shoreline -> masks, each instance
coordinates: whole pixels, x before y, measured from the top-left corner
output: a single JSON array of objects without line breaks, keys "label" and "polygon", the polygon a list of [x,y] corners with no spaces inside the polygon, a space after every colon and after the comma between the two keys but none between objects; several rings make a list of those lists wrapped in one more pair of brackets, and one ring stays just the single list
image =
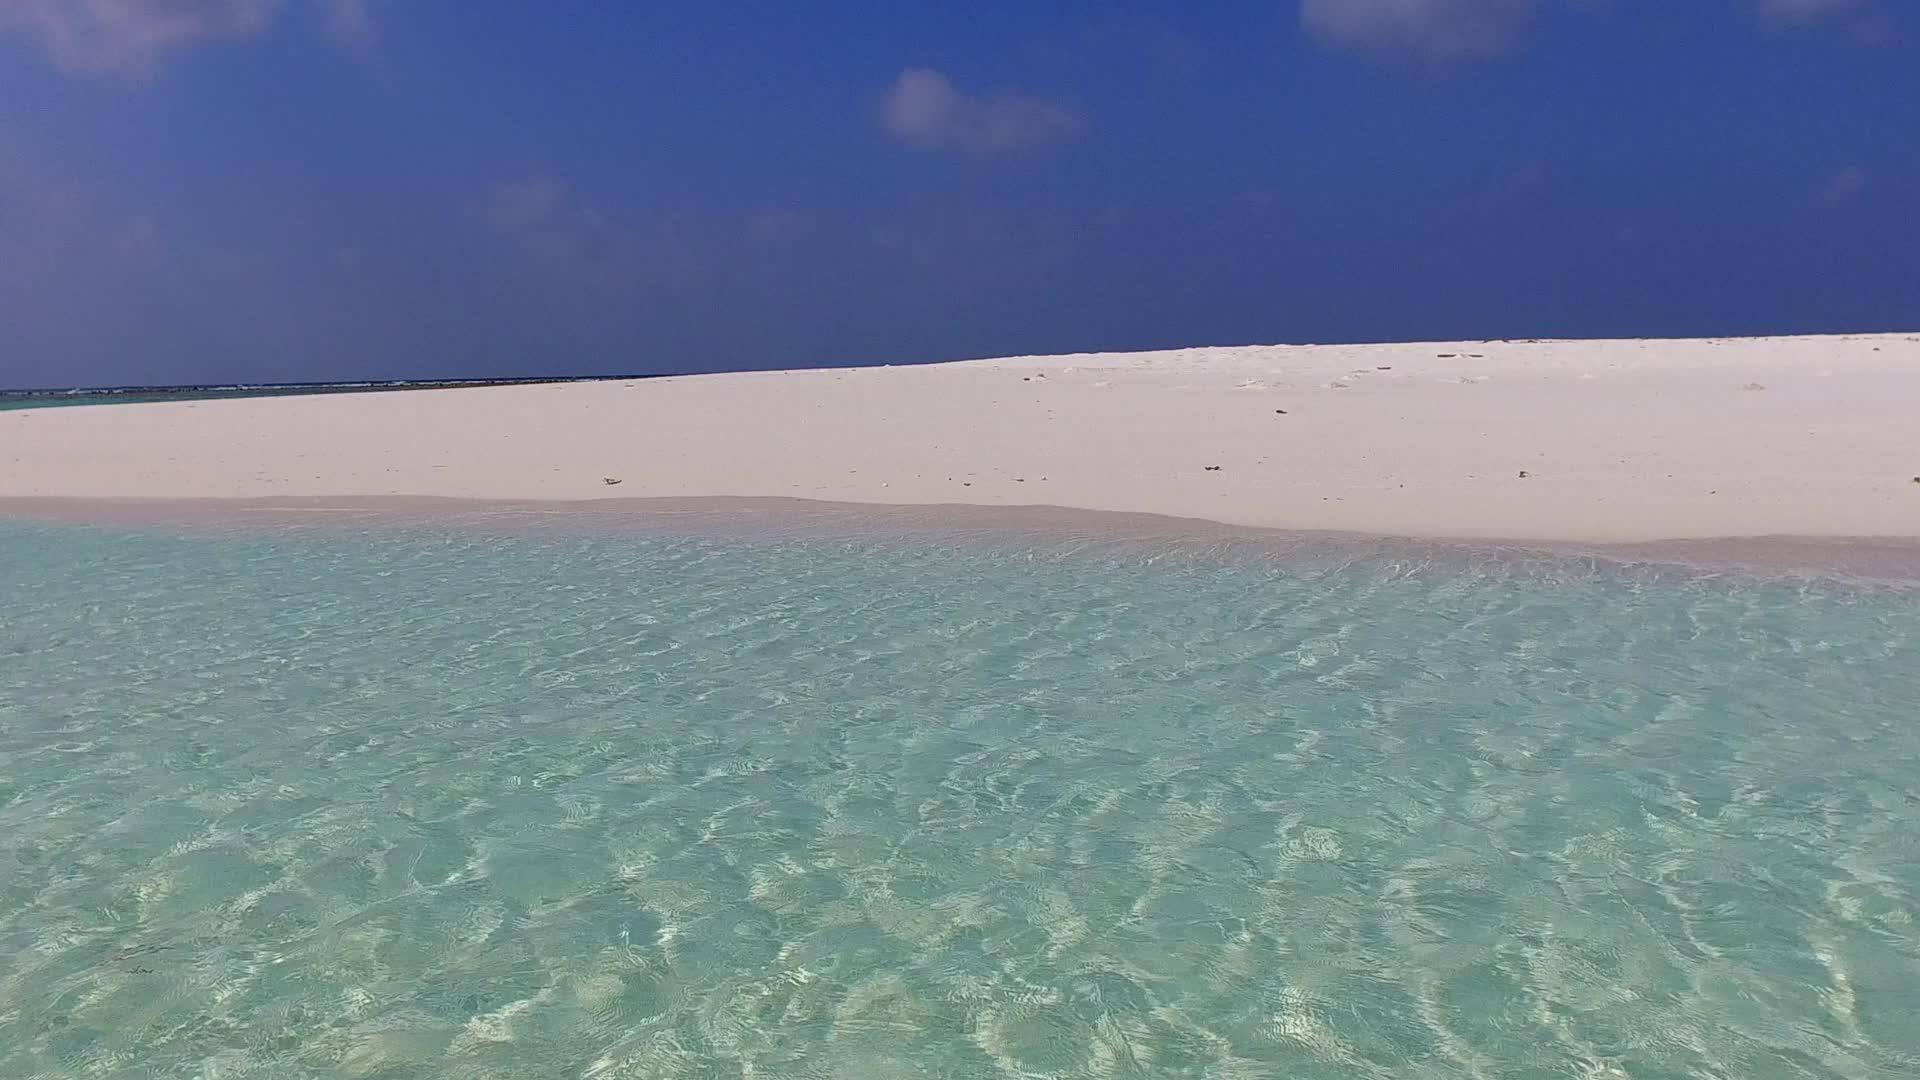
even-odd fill
[{"label": "shoreline", "polygon": [[734,497],[888,506],[1056,507],[1269,530],[1532,544],[1630,544],[1770,536],[1920,538],[1920,439],[1911,435],[1913,403],[1920,402],[1920,334],[1641,341],[1539,341],[1221,348],[1000,359],[911,366],[734,373],[619,381],[125,405],[0,413],[0,498],[203,500],[437,498],[589,509],[610,499]]},{"label": "shoreline", "polygon": [[103,528],[160,529],[191,535],[267,532],[339,535],[348,532],[442,530],[503,535],[638,536],[799,541],[1013,545],[1022,552],[1101,553],[1157,559],[1180,554],[1218,561],[1299,559],[1404,561],[1412,564],[1509,562],[1672,571],[1688,574],[1827,579],[1878,587],[1920,588],[1920,539],[1901,537],[1762,536],[1613,543],[1482,537],[1419,537],[1318,530],[1284,530],[1158,515],[1041,506],[907,505],[742,497],[620,498],[577,502],[396,497],[225,499],[110,499],[0,496],[0,521]]}]

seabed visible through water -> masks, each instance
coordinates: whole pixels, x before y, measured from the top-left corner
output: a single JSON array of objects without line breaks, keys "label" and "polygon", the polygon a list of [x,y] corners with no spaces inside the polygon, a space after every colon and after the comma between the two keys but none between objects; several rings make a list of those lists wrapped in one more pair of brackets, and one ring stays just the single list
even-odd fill
[{"label": "seabed visible through water", "polygon": [[556,515],[526,504],[131,505],[37,504],[34,513],[95,522],[0,521],[0,1076],[19,1077],[886,1077],[1851,1078],[1920,1076],[1920,724],[1920,600],[1906,546],[1779,541],[1593,552],[1304,536],[1029,511],[857,510],[697,501]]}]

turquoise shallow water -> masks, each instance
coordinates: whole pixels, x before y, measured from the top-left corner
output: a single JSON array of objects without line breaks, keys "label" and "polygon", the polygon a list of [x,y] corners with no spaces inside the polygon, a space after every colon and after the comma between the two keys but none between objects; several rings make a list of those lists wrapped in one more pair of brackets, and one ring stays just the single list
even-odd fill
[{"label": "turquoise shallow water", "polygon": [[1162,558],[984,545],[412,532],[199,536],[0,524],[0,1077],[894,1077],[1844,1078],[1920,1076],[1920,600],[1913,592],[1540,562]]}]

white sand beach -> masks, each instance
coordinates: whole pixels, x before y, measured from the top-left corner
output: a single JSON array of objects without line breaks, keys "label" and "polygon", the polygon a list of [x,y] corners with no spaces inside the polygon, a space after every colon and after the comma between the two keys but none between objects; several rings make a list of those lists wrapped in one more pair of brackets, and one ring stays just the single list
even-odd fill
[{"label": "white sand beach", "polygon": [[1920,334],[1755,339],[1497,342],[1251,347],[999,359],[916,366],[730,374],[568,384],[23,410],[0,414],[0,496],[126,499],[415,496],[502,500],[765,496],[882,504],[1034,505],[1158,514],[1288,530],[1337,530],[1401,536],[1599,542],[1766,536],[1920,538]]}]

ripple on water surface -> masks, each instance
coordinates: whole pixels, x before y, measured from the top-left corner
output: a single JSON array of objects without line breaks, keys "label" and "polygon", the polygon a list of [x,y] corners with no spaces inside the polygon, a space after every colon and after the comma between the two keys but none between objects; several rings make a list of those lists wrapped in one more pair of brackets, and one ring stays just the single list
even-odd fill
[{"label": "ripple on water surface", "polygon": [[720,1077],[1895,1077],[1920,1075],[1920,724],[1920,602],[1911,591],[1527,561],[1217,560],[925,544],[410,532],[202,536],[8,524],[0,541],[0,1076]]}]

